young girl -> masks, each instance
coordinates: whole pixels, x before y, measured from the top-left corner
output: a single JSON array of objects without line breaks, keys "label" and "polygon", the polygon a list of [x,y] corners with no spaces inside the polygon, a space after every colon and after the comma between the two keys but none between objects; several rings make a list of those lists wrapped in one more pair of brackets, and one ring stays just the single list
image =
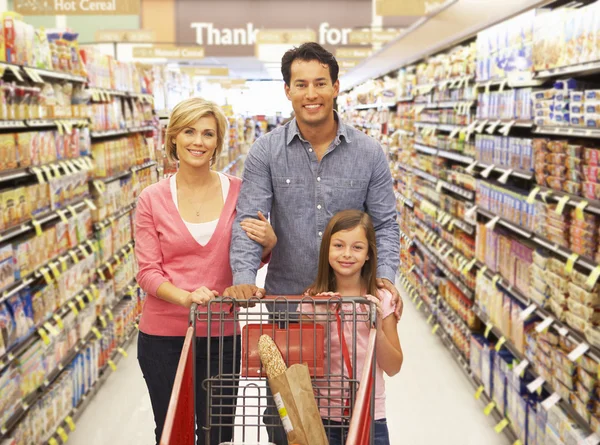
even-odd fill
[{"label": "young girl", "polygon": [[[375,233],[371,218],[366,213],[356,210],[345,210],[334,215],[329,222],[322,239],[317,280],[309,288],[307,295],[339,297],[363,296],[377,305],[376,365],[374,427],[375,445],[390,445],[390,440],[385,416],[385,386],[383,372],[392,377],[400,371],[403,361],[403,355],[397,330],[397,323],[391,294],[386,290],[378,289],[376,284],[377,256]],[[345,441],[343,436],[342,417],[345,413],[349,387],[347,379],[361,379],[370,327],[367,321],[369,308],[365,305],[356,305],[357,316],[349,314],[347,310],[354,311],[354,304],[342,304],[339,324],[335,316],[329,315],[329,346],[326,350],[331,368],[326,371],[332,383],[316,382],[321,415],[327,428],[330,445],[343,445]],[[302,304],[302,312],[309,313],[324,304]],[[353,351],[356,351],[356,366],[351,377],[345,363],[348,358],[350,364],[354,363]],[[343,351],[346,347],[349,354],[344,358]],[[342,400],[342,387],[345,396]],[[330,314],[336,310],[330,309]],[[359,321],[353,322],[354,317]]]}]

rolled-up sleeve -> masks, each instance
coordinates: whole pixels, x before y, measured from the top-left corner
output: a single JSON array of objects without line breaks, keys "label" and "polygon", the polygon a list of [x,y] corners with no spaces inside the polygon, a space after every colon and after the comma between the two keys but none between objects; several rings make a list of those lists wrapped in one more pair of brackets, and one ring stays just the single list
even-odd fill
[{"label": "rolled-up sleeve", "polygon": [[375,151],[373,172],[368,189],[366,205],[367,211],[371,217],[375,228],[378,253],[378,264],[377,277],[387,279],[394,283],[399,264],[400,244],[399,228],[396,216],[396,202],[391,174],[387,163],[385,154],[381,148]]},{"label": "rolled-up sleeve", "polygon": [[152,206],[149,198],[147,194],[142,193],[138,201],[136,209],[136,226],[135,253],[139,268],[136,279],[139,285],[145,292],[156,297],[157,290],[160,285],[168,280],[163,270],[163,258],[158,235],[152,212]]},{"label": "rolled-up sleeve", "polygon": [[237,215],[232,231],[232,237],[230,253],[230,259],[234,285],[247,284],[255,284],[257,271],[261,264],[261,258],[263,249],[261,245],[247,236],[240,224],[244,219],[251,218],[256,219],[258,210],[265,215],[270,214],[273,196],[268,147],[264,146],[263,139],[258,139],[249,152],[244,166],[243,181],[237,204]]}]

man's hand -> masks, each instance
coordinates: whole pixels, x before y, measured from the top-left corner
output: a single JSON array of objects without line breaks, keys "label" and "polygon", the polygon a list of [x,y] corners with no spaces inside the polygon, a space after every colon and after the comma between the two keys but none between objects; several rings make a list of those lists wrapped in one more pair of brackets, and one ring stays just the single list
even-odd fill
[{"label": "man's hand", "polygon": [[391,281],[387,279],[381,279],[377,278],[377,284],[378,288],[388,290],[392,295],[392,299],[395,306],[395,315],[398,320],[400,320],[402,316],[403,310],[403,302],[399,292]]},{"label": "man's hand", "polygon": [[223,296],[233,298],[237,300],[247,300],[253,297],[262,298],[264,297],[266,293],[264,289],[259,288],[254,285],[245,284],[243,285],[231,286],[224,291]]}]

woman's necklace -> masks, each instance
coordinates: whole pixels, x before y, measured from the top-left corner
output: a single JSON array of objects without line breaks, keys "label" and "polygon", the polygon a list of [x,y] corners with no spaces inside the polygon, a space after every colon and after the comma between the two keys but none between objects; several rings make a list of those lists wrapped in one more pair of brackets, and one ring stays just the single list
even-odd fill
[{"label": "woman's necklace", "polygon": [[[196,217],[200,217],[201,211],[203,208],[207,197],[212,188],[216,187],[213,179],[212,183],[210,183],[204,187],[204,192],[199,200],[197,197],[189,198],[187,196],[185,200],[192,209],[196,216]],[[179,195],[182,194],[180,186],[177,190]],[[177,197],[181,200],[181,196]]]}]

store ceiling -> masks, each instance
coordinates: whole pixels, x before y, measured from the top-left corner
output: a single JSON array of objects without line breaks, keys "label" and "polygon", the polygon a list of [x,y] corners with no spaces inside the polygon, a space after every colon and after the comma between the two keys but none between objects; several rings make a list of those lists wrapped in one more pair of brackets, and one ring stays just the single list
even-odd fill
[{"label": "store ceiling", "polygon": [[358,65],[341,78],[341,90],[347,90],[370,79],[376,78],[421,59],[430,54],[448,47],[474,35],[480,30],[518,14],[534,7],[540,7],[553,2],[550,0],[458,0],[433,17],[416,24],[411,30],[396,40],[392,42],[368,59]]}]

